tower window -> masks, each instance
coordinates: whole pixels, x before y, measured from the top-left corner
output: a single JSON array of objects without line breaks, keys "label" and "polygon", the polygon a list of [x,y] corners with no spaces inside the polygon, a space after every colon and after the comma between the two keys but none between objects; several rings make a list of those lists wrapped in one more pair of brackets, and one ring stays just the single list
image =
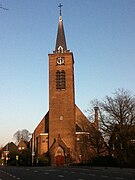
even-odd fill
[{"label": "tower window", "polygon": [[61,72],[61,89],[65,89],[65,71],[63,69]]},{"label": "tower window", "polygon": [[56,74],[56,89],[61,89],[60,82],[60,71],[57,71]]},{"label": "tower window", "polygon": [[60,46],[58,48],[58,53],[63,53],[63,48],[64,47]]},{"label": "tower window", "polygon": [[60,71],[58,70],[56,73],[56,89],[65,89],[66,88],[65,75],[65,71],[64,70]]}]

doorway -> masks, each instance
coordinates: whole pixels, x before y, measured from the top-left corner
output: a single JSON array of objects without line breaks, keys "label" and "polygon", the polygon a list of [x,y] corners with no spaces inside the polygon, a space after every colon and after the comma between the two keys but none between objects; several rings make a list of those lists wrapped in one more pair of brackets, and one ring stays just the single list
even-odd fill
[{"label": "doorway", "polygon": [[55,156],[56,167],[57,166],[62,166],[66,163],[65,162],[64,150],[59,146],[56,151]]}]

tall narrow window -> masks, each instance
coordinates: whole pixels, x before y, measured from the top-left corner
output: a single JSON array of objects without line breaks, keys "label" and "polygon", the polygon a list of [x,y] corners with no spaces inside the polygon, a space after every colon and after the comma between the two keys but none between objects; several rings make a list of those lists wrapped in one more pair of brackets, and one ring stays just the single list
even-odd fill
[{"label": "tall narrow window", "polygon": [[56,89],[66,89],[66,85],[65,76],[65,71],[64,70],[60,71],[58,70],[56,73]]},{"label": "tall narrow window", "polygon": [[66,88],[65,81],[65,71],[63,69],[61,72],[61,77],[60,75],[61,81],[61,89],[65,89]]},{"label": "tall narrow window", "polygon": [[57,71],[56,74],[56,89],[61,89],[60,82],[60,71]]}]

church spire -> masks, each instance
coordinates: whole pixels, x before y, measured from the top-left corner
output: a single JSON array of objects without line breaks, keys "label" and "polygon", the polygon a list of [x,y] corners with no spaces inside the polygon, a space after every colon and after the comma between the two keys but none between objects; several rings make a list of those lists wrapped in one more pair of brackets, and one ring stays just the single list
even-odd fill
[{"label": "church spire", "polygon": [[65,36],[63,23],[61,9],[62,5],[61,2],[59,6],[58,6],[60,9],[60,13],[58,27],[57,36],[55,49],[55,53],[62,53],[66,51],[67,51],[66,41]]}]

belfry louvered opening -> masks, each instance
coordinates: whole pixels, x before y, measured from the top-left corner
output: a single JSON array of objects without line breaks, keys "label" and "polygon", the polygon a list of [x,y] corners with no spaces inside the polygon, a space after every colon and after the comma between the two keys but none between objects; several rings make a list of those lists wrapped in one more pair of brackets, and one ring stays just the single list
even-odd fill
[{"label": "belfry louvered opening", "polygon": [[64,70],[60,71],[58,70],[56,73],[56,89],[66,89],[66,82],[65,78],[66,74],[65,76],[65,71]]}]

